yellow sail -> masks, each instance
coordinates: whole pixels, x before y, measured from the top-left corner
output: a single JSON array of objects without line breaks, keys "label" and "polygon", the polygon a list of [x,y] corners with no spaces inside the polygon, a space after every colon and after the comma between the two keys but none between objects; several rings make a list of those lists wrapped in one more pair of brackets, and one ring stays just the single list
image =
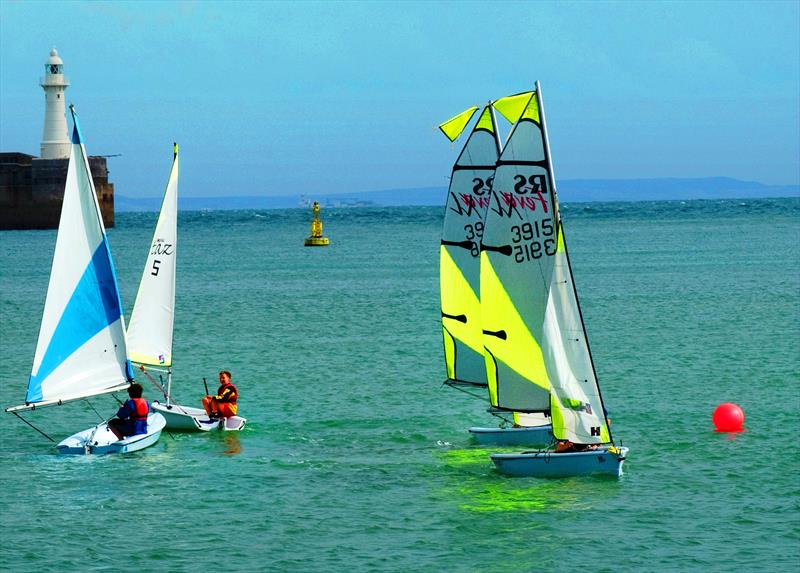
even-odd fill
[{"label": "yellow sail", "polygon": [[496,127],[491,109],[487,106],[482,112],[454,166],[446,203],[440,251],[440,284],[442,327],[447,378],[451,383],[486,385],[486,376],[484,364],[479,295],[479,245],[483,230],[483,222],[499,150]]},{"label": "yellow sail", "polygon": [[477,106],[473,106],[440,124],[438,127],[442,132],[451,142],[458,138],[478,108]]}]

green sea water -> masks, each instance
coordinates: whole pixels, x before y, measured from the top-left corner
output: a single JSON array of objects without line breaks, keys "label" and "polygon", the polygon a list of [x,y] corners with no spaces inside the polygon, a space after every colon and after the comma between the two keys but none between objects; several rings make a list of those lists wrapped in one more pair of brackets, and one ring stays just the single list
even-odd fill
[{"label": "green sea water", "polygon": [[[332,245],[324,249],[303,248],[310,214],[303,210],[181,213],[179,226],[174,395],[185,404],[200,404],[204,377],[214,382],[219,368],[232,370],[248,425],[243,433],[165,434],[155,447],[126,456],[58,457],[51,443],[8,413],[0,418],[0,569],[15,571],[422,571],[473,572],[516,571],[791,571],[800,561],[800,199],[567,205],[563,209],[573,268],[599,378],[616,438],[631,448],[622,479],[596,477],[548,480],[497,475],[485,450],[470,443],[467,426],[493,424],[483,401],[442,386],[444,375],[438,299],[438,255],[442,216],[441,208],[329,209],[322,214]],[[55,231],[0,232],[0,404],[22,403],[33,357],[55,240]],[[121,213],[109,233],[126,311],[129,317],[156,214]],[[27,419],[58,440],[93,423],[117,409],[110,396],[25,414]],[[709,419],[716,404],[737,401],[746,412],[746,433],[716,434]]]}]

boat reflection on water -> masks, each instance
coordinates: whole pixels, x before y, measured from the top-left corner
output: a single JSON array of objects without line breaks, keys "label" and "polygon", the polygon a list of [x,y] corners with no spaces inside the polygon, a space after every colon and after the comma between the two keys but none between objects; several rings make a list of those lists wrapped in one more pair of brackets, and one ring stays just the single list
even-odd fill
[{"label": "boat reflection on water", "polygon": [[224,455],[237,455],[242,452],[242,447],[237,433],[230,432],[226,432],[222,435],[224,436],[223,443],[225,447]]},{"label": "boat reflection on water", "polygon": [[457,500],[458,507],[463,510],[478,512],[542,512],[556,510],[583,511],[595,509],[617,495],[620,490],[620,480],[612,476],[601,475],[553,479],[530,479],[510,480],[495,472],[492,465],[486,463],[486,456],[491,451],[481,448],[449,449],[439,454],[445,462],[447,482],[439,492],[443,499]]}]

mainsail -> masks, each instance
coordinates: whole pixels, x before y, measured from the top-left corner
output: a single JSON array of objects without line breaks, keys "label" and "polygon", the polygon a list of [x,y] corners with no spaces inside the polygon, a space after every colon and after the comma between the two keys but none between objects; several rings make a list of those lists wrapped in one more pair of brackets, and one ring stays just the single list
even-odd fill
[{"label": "mainsail", "polygon": [[582,443],[606,443],[610,437],[576,294],[559,213],[539,87],[537,82],[536,91],[512,97],[515,106],[527,96],[527,102],[498,161],[481,247],[480,284],[483,337],[491,404],[499,409],[526,412],[551,412],[555,437]]},{"label": "mainsail", "polygon": [[172,363],[172,353],[175,295],[176,271],[177,205],[179,161],[178,156],[178,146],[174,143],[174,158],[163,200],[159,218],[156,226],[131,317],[127,335],[128,341],[129,357],[136,363],[152,366],[170,367]]},{"label": "mainsail", "polygon": [[[447,381],[451,383],[464,383],[487,386],[481,332],[479,289],[479,246],[483,232],[483,221],[490,195],[496,162],[500,151],[496,122],[490,106],[485,106],[453,168],[446,206],[440,252],[440,274],[441,310]],[[475,109],[471,108],[455,118],[461,117]]]},{"label": "mainsail", "polygon": [[74,108],[70,106],[74,124],[70,156],[55,250],[45,305],[36,350],[25,401],[27,406],[33,406],[64,402],[120,389],[126,386],[133,375],[127,356],[124,319],[115,270]]}]

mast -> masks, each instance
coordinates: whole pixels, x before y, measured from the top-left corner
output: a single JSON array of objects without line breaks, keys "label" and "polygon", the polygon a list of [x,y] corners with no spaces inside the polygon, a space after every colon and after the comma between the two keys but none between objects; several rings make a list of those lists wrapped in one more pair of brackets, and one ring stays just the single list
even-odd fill
[{"label": "mast", "polygon": [[544,104],[539,81],[535,81],[535,96],[537,99],[540,112],[540,119],[542,127],[546,159],[551,178],[551,186],[554,203],[554,210],[558,215],[558,219],[560,224],[560,213],[557,190],[556,178],[552,160],[552,156],[549,143],[549,136],[547,128],[546,115],[544,109]]},{"label": "mast", "polygon": [[[171,349],[172,360],[167,370],[166,406],[169,406],[172,401],[171,393],[172,377],[172,365],[174,362],[174,345]],[[173,142],[173,166],[177,162],[179,147],[177,142]],[[176,228],[177,226],[177,212],[176,214]],[[177,191],[176,193],[176,204],[177,202]],[[173,324],[173,335],[174,333],[174,322]],[[176,277],[177,275],[177,267],[176,269]],[[176,232],[177,234],[177,227]]]}]

